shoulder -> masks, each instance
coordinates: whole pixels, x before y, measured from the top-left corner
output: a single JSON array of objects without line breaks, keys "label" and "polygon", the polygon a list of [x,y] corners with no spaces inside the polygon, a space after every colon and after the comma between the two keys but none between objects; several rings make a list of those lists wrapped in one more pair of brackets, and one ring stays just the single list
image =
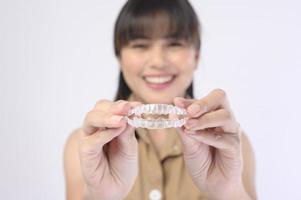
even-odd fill
[{"label": "shoulder", "polygon": [[72,142],[79,140],[82,130],[82,129],[83,128],[80,127],[76,128],[70,132],[69,136],[67,137],[66,144],[70,143],[69,142],[73,143]]},{"label": "shoulder", "polygon": [[71,163],[78,162],[79,158],[78,152],[79,148],[79,142],[82,136],[82,129],[83,128],[79,127],[71,131],[69,135],[67,137],[64,146],[63,157],[64,155],[64,162],[65,166],[67,166]]},{"label": "shoulder", "polygon": [[241,148],[242,152],[243,164],[242,177],[245,188],[248,193],[255,199],[256,199],[256,188],[255,183],[256,169],[256,164],[254,151],[251,143],[250,140],[245,132],[242,132],[241,137]]},{"label": "shoulder", "polygon": [[[243,131],[241,134],[241,147],[243,159],[245,161],[247,161],[255,163],[255,157],[253,147],[249,138],[245,132]],[[246,162],[245,164],[247,164]],[[249,164],[251,164],[250,162]]]},{"label": "shoulder", "polygon": [[73,149],[73,148],[77,148],[80,137],[81,132],[81,128],[79,128],[81,127],[77,128],[72,131],[71,132],[67,138],[65,142],[64,150],[64,154],[69,153],[67,152]]},{"label": "shoulder", "polygon": [[78,129],[73,130],[68,137],[65,143],[64,150],[63,160],[64,165],[64,169],[66,188],[66,193],[67,199],[80,199],[84,192],[84,182],[81,170],[80,161],[78,150],[78,146],[82,131],[81,128],[76,128]]},{"label": "shoulder", "polygon": [[71,132],[67,138],[65,142],[64,149],[64,161],[65,169],[66,171],[66,167],[67,167],[72,163],[77,162],[78,158],[78,145],[80,137],[81,132],[81,128],[77,128],[72,131]]}]

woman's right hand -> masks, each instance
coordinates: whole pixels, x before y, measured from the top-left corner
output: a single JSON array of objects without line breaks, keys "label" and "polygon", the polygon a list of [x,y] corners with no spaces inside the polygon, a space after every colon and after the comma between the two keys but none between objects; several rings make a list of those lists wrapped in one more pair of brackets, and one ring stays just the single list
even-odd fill
[{"label": "woman's right hand", "polygon": [[101,100],[95,105],[94,109],[87,114],[82,127],[81,136],[79,147],[79,151],[81,166],[86,186],[87,195],[89,200],[95,199],[110,200],[119,200],[125,198],[130,191],[135,181],[138,171],[138,161],[137,142],[135,135],[134,128],[126,123],[126,119],[124,118],[130,109],[142,103],[136,102],[121,101],[114,102],[107,100]]}]

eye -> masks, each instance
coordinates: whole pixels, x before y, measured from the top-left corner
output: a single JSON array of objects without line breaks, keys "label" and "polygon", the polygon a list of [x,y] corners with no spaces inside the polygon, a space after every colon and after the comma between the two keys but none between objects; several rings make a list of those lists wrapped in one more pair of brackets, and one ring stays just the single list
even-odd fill
[{"label": "eye", "polygon": [[169,45],[171,46],[182,46],[182,44],[178,42],[174,42]]},{"label": "eye", "polygon": [[183,42],[179,41],[171,41],[169,44],[169,46],[174,47],[180,47],[184,45]]},{"label": "eye", "polygon": [[148,45],[146,44],[132,44],[131,46],[132,48],[143,49],[148,47]]},{"label": "eye", "polygon": [[129,46],[130,47],[136,49],[145,49],[149,47],[149,42],[147,40],[141,39],[137,39],[130,41]]}]

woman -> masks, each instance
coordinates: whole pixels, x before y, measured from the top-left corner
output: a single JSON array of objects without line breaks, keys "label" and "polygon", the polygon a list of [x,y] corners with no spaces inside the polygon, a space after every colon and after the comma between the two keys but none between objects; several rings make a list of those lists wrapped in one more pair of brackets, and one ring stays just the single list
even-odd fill
[{"label": "woman", "polygon": [[[98,101],[93,109],[87,113],[82,127],[74,131],[68,139],[65,148],[64,158],[67,192],[67,199],[113,200],[118,199],[217,199],[234,200],[255,199],[256,195],[254,183],[254,157],[250,143],[234,117],[225,92],[220,89],[216,89],[203,98],[194,100],[193,89],[193,74],[199,61],[200,43],[199,24],[196,14],[187,0],[128,0],[122,9],[116,22],[114,38],[115,52],[120,64],[120,77],[118,90],[115,101],[105,100]],[[151,129],[135,128],[126,123],[125,116],[130,110],[140,104],[159,103],[173,104],[186,110],[189,118],[186,124],[180,128],[166,129]]]}]

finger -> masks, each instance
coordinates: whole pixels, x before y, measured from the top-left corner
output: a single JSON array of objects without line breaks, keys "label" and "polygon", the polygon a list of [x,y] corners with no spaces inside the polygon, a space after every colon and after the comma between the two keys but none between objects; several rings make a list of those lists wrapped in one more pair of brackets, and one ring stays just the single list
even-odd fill
[{"label": "finger", "polygon": [[219,109],[219,110],[207,113],[206,113],[198,118],[190,119],[189,118],[184,126],[188,129],[191,130],[199,130],[207,128],[219,127],[228,126],[234,126],[235,122],[234,118],[231,112],[225,109]]},{"label": "finger", "polygon": [[175,97],[174,100],[173,99],[175,105],[181,108],[184,108],[185,109],[195,101],[196,100],[190,99],[186,99],[182,97]]},{"label": "finger", "polygon": [[[185,109],[195,101],[192,99],[186,99],[182,97],[176,97],[173,99],[174,105],[178,107],[187,110]],[[174,120],[178,119],[178,115],[176,114],[171,114],[173,113],[169,114],[169,118],[170,120]]]},{"label": "finger", "polygon": [[135,159],[137,156],[137,140],[135,134],[135,128],[129,125],[127,125],[127,126],[124,130],[119,136],[118,134],[117,141],[118,143],[120,156],[126,159]]},{"label": "finger", "polygon": [[122,124],[125,120],[123,116],[123,115],[127,115],[130,109],[141,104],[142,103],[136,102],[132,102],[134,103],[127,103],[122,105],[122,107],[120,103],[117,107],[113,108],[113,109],[112,113],[119,114],[121,115],[114,115],[110,116],[105,114],[103,111],[95,110],[89,112],[86,117],[84,121],[83,129],[86,134],[89,135],[100,129],[102,130],[106,128],[116,128],[120,126],[120,122]]},{"label": "finger", "polygon": [[194,146],[198,143],[200,142],[196,142],[196,140],[195,139],[190,137],[190,135],[185,132],[185,128],[181,127],[177,127],[179,128],[176,128],[178,134],[180,138],[183,145],[183,149],[186,150],[187,148],[185,147],[189,147],[189,149],[192,149],[193,152]]},{"label": "finger", "polygon": [[113,140],[110,143],[108,151],[108,156],[110,160],[110,165],[113,170],[114,168],[114,173],[121,181],[125,178],[130,176],[135,177],[137,176],[138,168],[138,144],[137,140],[135,136],[134,128],[129,125],[127,125],[126,129],[119,135]]},{"label": "finger", "polygon": [[190,116],[196,118],[194,117],[198,117],[205,113],[210,111],[214,111],[218,109],[222,108],[230,110],[230,108],[225,91],[224,91],[220,89],[215,89],[206,96],[203,98],[199,100],[195,100],[192,104],[188,106],[187,111]]},{"label": "finger", "polygon": [[127,115],[130,110],[142,104],[143,103],[135,101],[131,102],[122,100],[120,100],[111,105],[110,109],[108,110],[114,114],[123,115]]},{"label": "finger", "polygon": [[101,152],[104,145],[109,142],[114,138],[122,133],[122,132],[126,127],[127,126],[123,126],[119,128],[118,128],[102,130],[97,131],[95,134],[89,135],[87,136],[82,130],[81,135],[81,137],[79,141],[80,152],[82,156],[83,155],[92,154]]},{"label": "finger", "polygon": [[179,128],[176,128],[178,134],[180,138],[183,145],[183,149],[184,148],[187,146],[192,146],[195,142],[195,140],[189,137],[190,136],[186,133],[185,132],[184,130],[186,129],[182,127],[177,127]]},{"label": "finger", "polygon": [[101,111],[95,110],[91,111],[86,115],[86,117],[83,126],[83,130],[86,135],[89,135],[93,133],[97,130],[100,129],[102,130],[106,128],[118,128],[125,124],[127,122],[126,121],[122,115],[114,115],[110,113],[105,113]]},{"label": "finger", "polygon": [[123,144],[127,146],[129,144],[134,140],[134,141],[136,140],[135,133],[135,128],[129,125],[127,125],[126,128],[125,128],[123,133],[119,135],[117,139],[122,143],[120,144]]},{"label": "finger", "polygon": [[240,146],[240,135],[238,134],[233,134],[229,133],[227,134],[211,130],[200,130],[198,131],[186,131],[186,133],[190,135],[191,138],[193,138],[198,141],[203,143],[214,147],[220,149],[228,149],[239,148]]},{"label": "finger", "polygon": [[102,100],[98,100],[94,106],[93,110],[94,109],[102,111],[107,111],[111,106],[114,102],[106,99],[100,99]]},{"label": "finger", "polygon": [[108,110],[108,112],[110,112],[114,114],[122,115],[126,115],[129,111],[131,109],[131,105],[130,102],[122,100],[120,100],[115,102],[114,102]]},{"label": "finger", "polygon": [[133,101],[134,102],[129,102],[130,106],[130,109],[132,109],[138,106],[142,105],[142,103],[141,102]]},{"label": "finger", "polygon": [[126,114],[127,109],[131,108],[130,107],[130,102],[124,100],[120,100],[113,102],[108,100],[102,99],[103,100],[99,100],[94,107],[95,110],[97,110],[105,112],[111,112],[115,114]]},{"label": "finger", "polygon": [[[128,113],[130,109],[141,104],[140,102],[130,102],[121,100],[113,103],[107,100],[101,100],[98,102],[98,106],[104,105],[103,107],[99,107],[93,110],[88,113],[84,122],[83,130],[84,130],[87,134],[88,135],[93,133],[100,128],[110,127],[115,128],[116,128],[116,123],[118,127],[119,121],[123,121],[122,117],[118,116],[114,117],[106,116],[108,112],[118,115],[124,116]],[[105,118],[108,120],[103,120],[103,118]],[[112,120],[111,122],[109,121]]]}]

